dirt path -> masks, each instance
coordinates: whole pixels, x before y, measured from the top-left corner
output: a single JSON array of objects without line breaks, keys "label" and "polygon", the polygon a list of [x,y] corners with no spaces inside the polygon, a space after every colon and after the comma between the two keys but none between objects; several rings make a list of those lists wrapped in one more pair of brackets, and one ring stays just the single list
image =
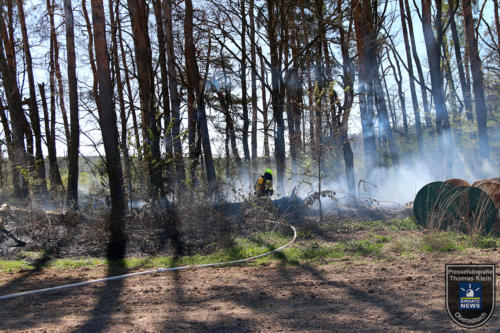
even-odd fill
[{"label": "dirt path", "polygon": [[[498,250],[469,250],[453,254],[425,254],[410,260],[403,257],[387,262],[374,262],[367,258],[362,262],[336,260],[320,265],[283,266],[278,264],[267,266],[226,267],[213,269],[202,269],[145,276],[53,293],[4,301],[0,303],[0,330],[4,331],[89,332],[99,331],[120,332],[198,331],[233,332],[350,331],[439,331],[462,330],[451,322],[445,310],[444,267],[445,263],[499,263],[500,254]],[[106,276],[105,268],[64,271],[51,269],[0,275],[0,293],[3,294],[63,284]],[[494,315],[481,331],[499,332],[500,328],[500,312],[498,305]],[[497,303],[500,298],[497,287]]]}]

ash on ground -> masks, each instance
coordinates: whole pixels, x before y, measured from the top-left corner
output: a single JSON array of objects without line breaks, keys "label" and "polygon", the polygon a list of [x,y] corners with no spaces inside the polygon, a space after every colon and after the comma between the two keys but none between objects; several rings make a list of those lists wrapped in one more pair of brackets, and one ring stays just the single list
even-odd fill
[{"label": "ash on ground", "polygon": [[[158,206],[146,204],[128,211],[123,229],[127,239],[127,256],[178,255],[208,254],[231,244],[234,239],[240,237],[247,237],[257,232],[275,231],[290,232],[285,226],[278,227],[266,221],[272,220],[295,225],[301,230],[320,230],[321,224],[386,220],[411,216],[411,204],[404,206],[383,204],[371,201],[337,202],[333,205],[327,205],[323,215],[323,220],[319,222],[319,214],[315,203],[311,204],[297,197],[287,197],[276,200],[252,201],[217,204],[199,201],[197,205]],[[45,210],[33,204],[30,209],[8,206],[8,212],[3,215],[4,227],[19,239],[28,243],[23,247],[16,246],[15,241],[0,232],[0,254],[1,258],[16,259],[25,257],[26,251],[40,251],[52,257],[104,257],[109,236],[108,224],[110,211],[106,209],[98,209],[74,211],[52,210]]]}]

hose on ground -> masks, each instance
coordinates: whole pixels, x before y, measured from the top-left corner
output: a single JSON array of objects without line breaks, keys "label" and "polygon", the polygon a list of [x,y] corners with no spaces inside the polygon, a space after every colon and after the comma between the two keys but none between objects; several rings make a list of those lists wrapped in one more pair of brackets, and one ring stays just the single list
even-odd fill
[{"label": "hose on ground", "polygon": [[0,296],[0,300],[12,299],[13,298],[50,292],[71,288],[81,287],[102,282],[123,279],[137,276],[174,271],[184,270],[198,268],[218,267],[219,266],[229,265],[247,262],[259,258],[263,257],[282,250],[294,243],[298,234],[294,226],[275,221],[265,221],[267,222],[277,224],[281,224],[290,227],[293,231],[293,237],[289,242],[282,246],[271,251],[250,257],[237,260],[205,264],[181,266],[168,268],[163,267],[155,269],[131,273],[119,275],[98,279],[91,280],[75,283],[40,289],[11,294]]}]

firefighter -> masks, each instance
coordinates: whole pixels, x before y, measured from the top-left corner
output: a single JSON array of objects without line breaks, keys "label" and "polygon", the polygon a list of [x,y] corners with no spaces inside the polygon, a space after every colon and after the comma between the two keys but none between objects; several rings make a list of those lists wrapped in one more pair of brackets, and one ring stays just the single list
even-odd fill
[{"label": "firefighter", "polygon": [[265,198],[269,197],[274,194],[273,193],[272,174],[272,170],[268,168],[268,169],[265,170],[263,175],[259,177],[256,184],[255,185],[255,195],[259,197],[260,198]]},{"label": "firefighter", "polygon": [[7,224],[11,219],[11,210],[9,205],[7,204],[2,204],[0,208],[0,228],[4,229],[4,224]]},{"label": "firefighter", "polygon": [[15,237],[11,232],[6,229],[5,229],[4,225],[8,223],[11,220],[12,216],[11,210],[9,205],[7,204],[3,204],[0,208],[0,232],[4,233],[5,234],[14,240],[18,246],[25,246],[26,242],[20,240]]}]

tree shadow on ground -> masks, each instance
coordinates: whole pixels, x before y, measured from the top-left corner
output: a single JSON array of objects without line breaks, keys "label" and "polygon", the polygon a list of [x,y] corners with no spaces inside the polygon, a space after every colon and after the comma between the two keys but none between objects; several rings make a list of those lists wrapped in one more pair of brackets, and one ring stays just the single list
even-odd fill
[{"label": "tree shadow on ground", "polygon": [[[308,264],[289,267],[289,260],[284,253],[279,252],[272,255],[280,261],[271,276],[259,275],[263,279],[268,279],[269,289],[260,287],[256,288],[246,285],[251,278],[239,277],[243,281],[224,285],[224,281],[208,287],[210,295],[206,296],[183,293],[182,274],[176,277],[176,294],[171,301],[176,302],[179,313],[185,312],[183,316],[171,317],[163,322],[163,330],[172,329],[171,322],[182,322],[186,329],[207,331],[251,331],[276,328],[276,323],[284,330],[306,330],[317,329],[336,332],[340,329],[355,329],[375,331],[385,331],[389,328],[399,330],[415,329],[432,330],[436,328],[446,330],[453,328],[444,309],[442,311],[431,308],[424,313],[426,319],[415,316],[411,306],[425,308],[425,298],[407,293],[403,290],[392,293],[366,288],[362,283],[377,283],[381,278],[375,274],[364,281],[334,280],[316,267]],[[238,316],[238,312],[229,313],[215,309],[208,318],[193,319],[193,312],[197,309],[208,309],[214,304],[233,304],[255,314],[252,318]],[[325,293],[321,292],[322,287],[311,292],[304,288],[307,284],[325,286]],[[337,295],[326,293],[327,288],[347,295],[347,299],[338,299]],[[381,279],[385,286],[390,285],[390,279]],[[267,243],[266,247],[273,250],[276,245]],[[349,319],[356,322],[355,326],[349,327]],[[313,317],[307,317],[301,312],[311,314],[312,309]],[[283,287],[283,296],[276,288]],[[373,318],[363,318],[370,314]],[[295,286],[299,286],[299,291],[295,290]],[[254,239],[262,243],[262,239]],[[377,316],[383,318],[378,321]],[[215,270],[209,269],[216,274]]]},{"label": "tree shadow on ground", "polygon": [[[429,330],[440,326],[444,329],[451,326],[446,321],[446,313],[438,311],[429,311],[432,320],[424,322],[413,317],[411,311],[405,309],[405,304],[415,303],[409,298],[399,296],[395,301],[390,295],[371,294],[362,289],[342,282],[332,281],[324,277],[314,269],[306,268],[305,271],[315,276],[314,283],[319,282],[344,290],[352,297],[352,301],[335,304],[335,299],[326,294],[322,295],[303,293],[294,290],[294,285],[301,283],[295,279],[302,274],[299,267],[299,271],[285,274],[290,286],[286,288],[287,297],[280,297],[276,290],[256,289],[238,285],[226,286],[221,286],[209,297],[184,296],[183,303],[178,306],[195,305],[200,308],[208,307],[214,302],[222,302],[230,304],[235,304],[255,314],[256,319],[238,318],[237,314],[221,314],[210,320],[197,320],[191,319],[184,322],[189,328],[197,329],[251,331],[262,329],[276,328],[276,323],[284,330],[312,330],[317,329],[329,331],[337,331],[341,329],[348,329],[348,322],[335,320],[337,316],[342,317],[348,316],[355,321],[364,316],[363,309],[376,308],[381,310],[387,317],[387,322],[378,324],[367,322],[357,324],[352,328],[361,329],[372,330],[385,330],[389,327],[402,330],[415,328]],[[284,278],[279,271],[276,276],[272,277],[274,283]],[[313,317],[307,317],[305,313],[311,314],[313,311]],[[271,327],[266,327],[269,323],[273,323]],[[434,323],[442,323],[436,327]]]},{"label": "tree shadow on ground", "polygon": [[[101,331],[105,329],[111,324],[113,313],[118,310],[121,304],[120,298],[124,284],[123,279],[118,279],[114,280],[108,280],[104,282],[104,286],[100,288],[97,305],[94,308],[87,321],[81,326],[74,331],[78,332]],[[112,209],[109,218],[109,224],[111,231],[107,247],[107,277],[111,277],[127,273],[124,259],[127,245],[127,240],[123,232],[124,225],[123,216],[123,211]]]},{"label": "tree shadow on ground", "polygon": [[[105,281],[104,286],[100,287],[99,296],[99,300],[97,304],[94,308],[88,319],[81,327],[77,328],[74,332],[90,332],[101,331],[107,328],[112,323],[112,314],[119,308],[121,303],[120,298],[124,283],[122,279]],[[126,273],[125,263],[122,259],[117,261],[109,262],[107,269],[107,276],[110,277]]]},{"label": "tree shadow on ground", "polygon": [[[167,317],[161,325],[163,331],[170,331],[178,329],[194,331],[213,332],[254,332],[259,330],[259,323],[247,318],[239,318],[229,314],[218,314],[216,320],[208,322],[206,320],[193,318],[186,315],[186,308],[195,304],[206,309],[211,301],[215,300],[219,300],[218,296],[206,298],[198,297],[190,295],[185,291],[184,283],[188,282],[182,279],[183,272],[173,271],[174,276],[172,280],[174,284],[174,293],[171,299],[177,306],[177,311],[173,314],[168,312]],[[251,307],[259,308],[258,303],[263,299],[262,294],[253,294],[245,293],[245,289],[243,288],[221,286],[220,290],[230,291],[230,301],[236,304],[240,303],[246,306]],[[228,256],[227,261],[243,259],[242,253],[235,248],[236,244],[233,239],[225,246],[230,245],[230,251],[227,252]],[[249,240],[255,243],[266,247],[266,252],[276,249],[276,245],[259,238],[249,237]],[[288,258],[281,252],[275,252],[273,255],[284,263],[288,262]],[[213,274],[218,269],[224,269],[224,266],[213,269]],[[286,270],[282,270],[282,274],[287,278]],[[235,266],[246,267],[243,263]],[[173,268],[176,265],[174,259]]]},{"label": "tree shadow on ground", "polygon": [[[71,289],[67,289],[62,291],[44,293],[37,295],[28,295],[1,301],[0,312],[2,320],[0,320],[0,329],[17,329],[21,330],[28,329],[39,323],[39,316],[40,308],[49,307],[51,303],[56,303],[62,298],[69,297],[75,295],[75,291]],[[59,256],[59,251],[63,244],[59,241],[53,248],[44,251],[41,257],[37,259],[31,264],[34,268],[26,271],[14,279],[0,287],[0,295],[4,295],[53,287],[72,283],[81,282],[78,278],[72,279],[53,277],[49,278],[34,280],[37,275],[42,275],[53,259]],[[52,311],[48,317],[50,321],[55,321],[59,318],[64,316],[69,313],[65,311]],[[47,316],[47,312],[45,312],[44,321]]]},{"label": "tree shadow on ground", "polygon": [[[74,307],[61,307],[61,300],[68,300],[69,303],[75,303],[84,306],[84,304],[79,300],[88,296],[90,287],[85,287],[80,289],[68,289],[36,295],[25,296],[7,300],[0,301],[0,331],[11,330],[17,330],[22,331],[34,329],[36,327],[42,327],[44,323],[51,324],[56,323],[66,316],[75,314]],[[52,277],[42,281],[25,281],[24,286],[25,290],[32,290],[51,287],[65,284],[81,282],[81,279],[75,278],[68,279],[67,277],[58,278]]]},{"label": "tree shadow on ground", "polygon": [[[41,257],[36,259],[31,265],[34,268],[28,270],[19,276],[8,283],[4,285],[0,286],[0,295],[5,295],[24,291],[26,290],[19,290],[20,288],[24,288],[23,283],[31,278],[36,275],[41,274],[44,270],[50,263],[53,259],[59,256],[61,247],[64,246],[64,241],[60,240],[52,247],[43,251]],[[40,290],[40,287],[36,288]]]},{"label": "tree shadow on ground", "polygon": [[41,257],[37,259],[31,264],[34,268],[28,270],[15,279],[4,285],[0,286],[0,295],[4,295],[11,294],[17,292],[22,292],[17,288],[22,286],[23,282],[31,278],[32,277],[42,273],[44,269],[48,266],[53,259],[52,251],[44,251]]},{"label": "tree shadow on ground", "polygon": [[[164,322],[161,326],[166,328],[164,329],[170,331],[176,331],[172,328],[175,323],[182,323],[186,321],[183,312],[183,305],[189,302],[184,296],[184,291],[182,277],[182,273],[176,270],[171,273],[173,277],[171,281],[173,281],[173,296],[179,310],[174,313],[172,319]],[[173,247],[176,251],[171,262],[170,268],[178,267],[180,265],[180,261],[181,257],[179,253],[183,253],[184,250],[181,248]],[[168,295],[164,294],[161,298],[165,298],[165,301],[168,302]],[[181,250],[178,253],[177,250]]]},{"label": "tree shadow on ground", "polygon": [[[113,323],[113,314],[119,312],[123,303],[119,298],[127,296],[122,294],[124,283],[123,279],[106,281],[104,286],[100,288],[99,295],[99,300],[97,304],[94,308],[88,320],[73,332],[103,331]],[[178,217],[174,210],[167,209],[154,213],[158,223],[165,227],[160,238],[161,242],[158,246],[162,247],[168,242],[171,244],[174,251],[174,257],[172,261],[172,267],[178,266],[180,257],[185,251],[184,244],[179,226],[179,222]],[[118,260],[108,261],[107,276],[109,277],[126,273],[124,258]],[[174,276],[178,276],[178,272],[174,272]]]},{"label": "tree shadow on ground", "polygon": [[[346,290],[351,297],[360,305],[358,309],[364,306],[371,308],[378,308],[388,315],[390,323],[402,329],[415,328],[429,330],[435,327],[435,324],[443,321],[443,318],[447,318],[445,311],[430,310],[426,313],[431,317],[431,321],[423,321],[414,317],[411,311],[405,310],[405,306],[418,305],[418,302],[412,301],[409,297],[405,297],[401,294],[395,295],[379,293],[372,290],[367,290],[357,287],[353,284],[349,284],[343,281],[333,281],[324,276],[322,272],[316,268],[310,265],[300,265],[301,269],[311,274],[322,283],[338,288]],[[377,278],[375,275],[373,278]]]}]

